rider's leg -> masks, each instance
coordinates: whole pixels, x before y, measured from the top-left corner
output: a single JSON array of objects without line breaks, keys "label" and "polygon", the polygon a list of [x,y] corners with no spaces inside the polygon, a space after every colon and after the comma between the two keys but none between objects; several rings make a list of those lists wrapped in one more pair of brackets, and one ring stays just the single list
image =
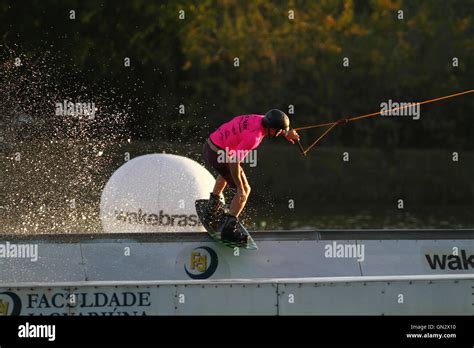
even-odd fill
[{"label": "rider's leg", "polygon": [[218,196],[220,196],[226,187],[227,186],[227,182],[225,178],[223,176],[219,175],[218,175],[216,179],[216,180],[213,191],[213,195]]},{"label": "rider's leg", "polygon": [[249,237],[237,228],[238,220],[237,218],[245,206],[248,197],[250,193],[250,187],[244,172],[241,169],[240,176],[242,181],[243,187],[243,192],[238,192],[233,198],[230,209],[229,213],[226,220],[223,224],[221,238],[224,240],[245,243]]},{"label": "rider's leg", "polygon": [[246,177],[245,172],[241,169],[240,175],[241,181],[242,179],[243,188],[243,192],[241,193],[236,193],[236,194],[233,198],[230,207],[229,214],[235,217],[238,217],[244,208],[245,206],[251,190],[250,186]]}]

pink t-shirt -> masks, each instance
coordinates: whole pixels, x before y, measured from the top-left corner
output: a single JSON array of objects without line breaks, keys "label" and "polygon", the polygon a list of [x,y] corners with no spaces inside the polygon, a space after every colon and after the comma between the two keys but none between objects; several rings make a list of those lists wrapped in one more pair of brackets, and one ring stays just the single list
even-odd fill
[{"label": "pink t-shirt", "polygon": [[238,160],[240,162],[246,157],[249,151],[258,147],[262,141],[266,134],[265,129],[262,125],[263,115],[251,114],[234,117],[231,121],[230,121],[221,125],[217,130],[213,132],[210,136],[211,141],[222,149],[229,151],[234,150]]}]

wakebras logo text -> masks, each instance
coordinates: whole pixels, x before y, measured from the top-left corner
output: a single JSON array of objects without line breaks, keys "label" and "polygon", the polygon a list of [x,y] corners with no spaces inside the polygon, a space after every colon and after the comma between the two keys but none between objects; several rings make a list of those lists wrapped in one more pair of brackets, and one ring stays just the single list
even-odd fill
[{"label": "wakebras logo text", "polygon": [[188,227],[200,226],[202,225],[197,215],[195,214],[167,214],[162,210],[158,213],[151,213],[145,212],[141,209],[138,209],[138,211],[121,211],[115,210],[115,216],[116,220],[127,223],[132,224],[140,224],[156,226],[171,226]]},{"label": "wakebras logo text", "polygon": [[189,260],[184,266],[185,271],[188,276],[192,279],[206,279],[212,276],[215,272],[218,266],[218,257],[216,252],[210,247],[203,246],[195,248],[191,251]]}]

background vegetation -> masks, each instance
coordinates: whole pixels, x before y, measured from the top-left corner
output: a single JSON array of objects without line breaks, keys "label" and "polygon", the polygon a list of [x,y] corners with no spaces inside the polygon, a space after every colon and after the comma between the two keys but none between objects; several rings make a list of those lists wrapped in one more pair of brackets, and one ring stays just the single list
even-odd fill
[{"label": "background vegetation", "polygon": [[[330,0],[313,1],[215,0],[189,1],[72,1],[47,0],[13,1],[0,0],[0,74],[2,143],[3,215],[5,228],[42,231],[52,227],[59,229],[97,229],[97,210],[101,189],[112,172],[123,163],[123,151],[130,151],[132,157],[142,153],[168,151],[200,160],[200,146],[209,133],[231,117],[248,113],[263,113],[272,107],[287,111],[293,105],[292,124],[302,126],[377,111],[382,101],[419,101],[471,89],[474,78],[474,1]],[[386,222],[386,215],[411,227],[473,226],[474,162],[472,135],[474,131],[474,98],[469,95],[421,107],[421,120],[385,118],[362,120],[336,129],[303,160],[296,148],[284,143],[262,145],[256,169],[248,168],[253,195],[249,214],[259,227],[289,226],[289,221],[296,220],[296,226],[360,227],[362,221],[349,218],[367,210],[374,227],[398,226],[397,222]],[[101,114],[94,123],[73,118],[66,122],[54,115],[54,103],[67,99],[98,102]],[[85,218],[78,217],[72,225],[60,226],[63,203],[70,197],[78,197]],[[405,212],[416,216],[413,222],[396,210],[396,201],[400,196],[407,201]],[[301,132],[303,144],[309,145],[322,129]],[[57,218],[58,224],[39,217],[41,205]],[[330,214],[325,209],[339,212],[327,225],[319,224]],[[288,199],[295,200],[294,218],[288,213]],[[16,163],[13,156],[20,151],[25,161]],[[342,152],[350,152],[350,162],[342,162]],[[451,161],[454,150],[460,154],[460,162]],[[185,114],[177,112],[180,104],[185,105]],[[349,58],[349,67],[343,67],[343,57]],[[11,65],[20,56],[21,67]],[[453,57],[459,58],[459,66],[453,67]],[[124,58],[130,58],[130,67],[124,66]],[[289,10],[294,11],[294,20],[289,19]],[[75,19],[70,18],[71,10],[75,11]]]}]

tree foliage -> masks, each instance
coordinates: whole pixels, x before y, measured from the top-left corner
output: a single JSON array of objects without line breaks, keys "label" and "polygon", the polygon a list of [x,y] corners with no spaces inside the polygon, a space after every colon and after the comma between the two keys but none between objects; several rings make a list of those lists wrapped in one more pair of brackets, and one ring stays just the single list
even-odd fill
[{"label": "tree foliage", "polygon": [[[162,1],[137,0],[125,1],[32,0],[24,2],[2,0],[0,4],[0,32],[4,45],[17,47],[30,58],[48,51],[59,52],[62,59],[61,69],[73,64],[82,71],[77,84],[87,84],[99,80],[109,80],[118,91],[131,101],[134,115],[128,127],[144,138],[159,136],[199,138],[234,115],[249,113],[263,113],[270,108],[288,109],[290,104],[295,106],[294,124],[301,126],[379,110],[380,103],[389,99],[403,101],[418,101],[473,88],[474,38],[473,32],[474,2],[457,0],[404,1],[398,0],[245,1],[240,0]],[[468,134],[474,132],[474,123],[470,121],[474,108],[471,95],[439,104],[423,107],[422,122],[361,122],[333,134],[331,142],[370,146],[416,146],[437,147],[441,141],[472,147]],[[178,104],[186,105],[186,115],[178,115]],[[130,57],[132,67],[124,68],[124,57]],[[76,20],[69,19],[70,10],[75,10]],[[349,58],[349,67],[343,67],[343,57]],[[459,66],[453,68],[452,59],[459,58]],[[3,54],[2,60],[10,58]]]}]

